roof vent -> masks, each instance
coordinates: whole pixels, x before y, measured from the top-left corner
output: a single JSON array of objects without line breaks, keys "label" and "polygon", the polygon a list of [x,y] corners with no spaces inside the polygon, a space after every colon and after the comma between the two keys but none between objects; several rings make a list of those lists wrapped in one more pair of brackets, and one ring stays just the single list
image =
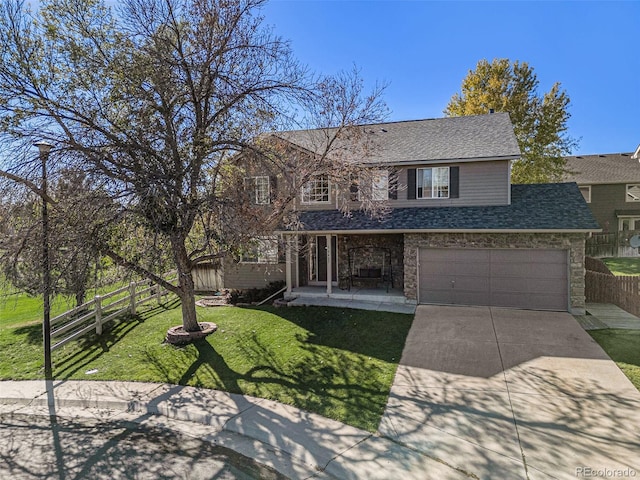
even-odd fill
[{"label": "roof vent", "polygon": [[606,155],[599,155],[600,158],[606,158]]},{"label": "roof vent", "polygon": [[492,108],[489,109],[489,114],[491,114],[495,113],[495,110]]},{"label": "roof vent", "polygon": [[381,132],[386,133],[387,133],[387,130],[385,128],[381,128]]}]

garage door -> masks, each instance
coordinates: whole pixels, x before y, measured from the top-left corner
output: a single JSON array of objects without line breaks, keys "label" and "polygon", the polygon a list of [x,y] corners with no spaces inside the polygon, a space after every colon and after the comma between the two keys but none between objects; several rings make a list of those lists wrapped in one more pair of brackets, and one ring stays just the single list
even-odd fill
[{"label": "garage door", "polygon": [[532,309],[563,311],[568,310],[568,252],[564,250],[522,249],[439,249],[425,248],[419,250],[419,303],[499,306]]}]

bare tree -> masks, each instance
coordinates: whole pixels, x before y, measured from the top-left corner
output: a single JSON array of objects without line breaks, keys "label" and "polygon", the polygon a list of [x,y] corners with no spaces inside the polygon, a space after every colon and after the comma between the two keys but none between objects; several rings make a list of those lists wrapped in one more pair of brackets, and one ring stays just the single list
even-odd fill
[{"label": "bare tree", "polygon": [[[112,221],[120,227],[113,231],[97,222],[89,224],[86,233],[100,250],[117,263],[150,278],[180,296],[184,330],[198,331],[191,271],[197,263],[221,255],[246,228],[246,219],[239,227],[225,215],[227,205],[238,206],[238,189],[232,196],[228,187],[237,184],[244,168],[242,162],[249,154],[254,162],[285,175],[292,162],[286,142],[264,133],[304,127],[321,127],[322,146],[296,166],[302,178],[284,183],[268,214],[260,214],[260,226],[273,225],[291,203],[296,190],[284,191],[287,186],[297,187],[317,171],[347,172],[355,169],[352,156],[345,153],[363,133],[355,125],[379,121],[385,109],[380,100],[381,88],[364,97],[361,81],[352,73],[329,77],[314,77],[293,58],[289,45],[264,26],[259,11],[263,0],[123,0],[116,15],[99,0],[43,0],[40,11],[32,15],[20,0],[6,0],[0,8],[0,127],[16,152],[35,139],[44,139],[56,146],[50,156],[59,166],[72,166],[99,180],[119,209]],[[158,246],[167,246],[178,274],[177,284],[167,282],[127,247],[129,229]],[[29,174],[27,155],[13,155],[14,161],[5,160],[1,175],[28,184],[37,194],[37,183]]]}]

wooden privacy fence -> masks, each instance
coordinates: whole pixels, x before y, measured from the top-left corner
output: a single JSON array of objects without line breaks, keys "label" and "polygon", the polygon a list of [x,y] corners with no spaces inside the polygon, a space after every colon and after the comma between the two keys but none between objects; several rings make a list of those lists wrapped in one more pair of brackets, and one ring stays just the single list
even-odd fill
[{"label": "wooden privacy fence", "polygon": [[625,231],[606,233],[594,233],[586,239],[585,246],[585,252],[587,256],[600,258],[607,257],[634,257],[640,255],[639,249],[631,246],[630,238],[636,235],[640,235],[640,230]]},{"label": "wooden privacy fence", "polygon": [[[161,304],[162,298],[170,292],[149,280],[143,280],[136,282],[132,282],[128,285],[107,294],[96,296],[91,300],[52,319],[51,324],[51,347],[52,351],[95,330],[96,334],[101,335],[103,325],[125,313],[135,315],[138,306],[155,299]],[[171,273],[166,276],[170,279],[176,273]]]},{"label": "wooden privacy fence", "polygon": [[640,277],[636,276],[613,276],[615,275],[590,270],[586,270],[585,277],[585,295],[587,303],[611,303],[616,305],[634,315],[640,316]]}]

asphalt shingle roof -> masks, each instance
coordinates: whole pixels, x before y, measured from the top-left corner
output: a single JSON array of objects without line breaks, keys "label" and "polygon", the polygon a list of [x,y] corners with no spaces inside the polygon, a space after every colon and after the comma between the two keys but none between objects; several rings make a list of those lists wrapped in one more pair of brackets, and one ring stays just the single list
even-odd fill
[{"label": "asphalt shingle roof", "polygon": [[587,155],[567,157],[567,163],[566,168],[569,173],[565,177],[565,181],[575,182],[582,185],[599,184],[632,183],[640,182],[640,162],[631,158],[634,153],[616,153],[612,154]]},{"label": "asphalt shingle roof", "polygon": [[[520,153],[508,112],[492,114],[384,123],[361,126],[368,135],[375,135],[378,145],[374,155],[369,158],[355,160],[373,163],[403,163],[451,160],[502,158],[519,157]],[[277,133],[278,136],[310,151],[318,153],[322,150],[326,137],[326,130],[300,130]]]},{"label": "asphalt shingle roof", "polygon": [[415,207],[394,209],[381,220],[374,219],[360,211],[354,212],[348,217],[336,210],[311,211],[301,212],[300,217],[303,231],[325,231],[410,230],[556,230],[560,232],[575,230],[599,230],[599,227],[575,183],[512,185],[512,205],[492,206],[449,207]]}]

